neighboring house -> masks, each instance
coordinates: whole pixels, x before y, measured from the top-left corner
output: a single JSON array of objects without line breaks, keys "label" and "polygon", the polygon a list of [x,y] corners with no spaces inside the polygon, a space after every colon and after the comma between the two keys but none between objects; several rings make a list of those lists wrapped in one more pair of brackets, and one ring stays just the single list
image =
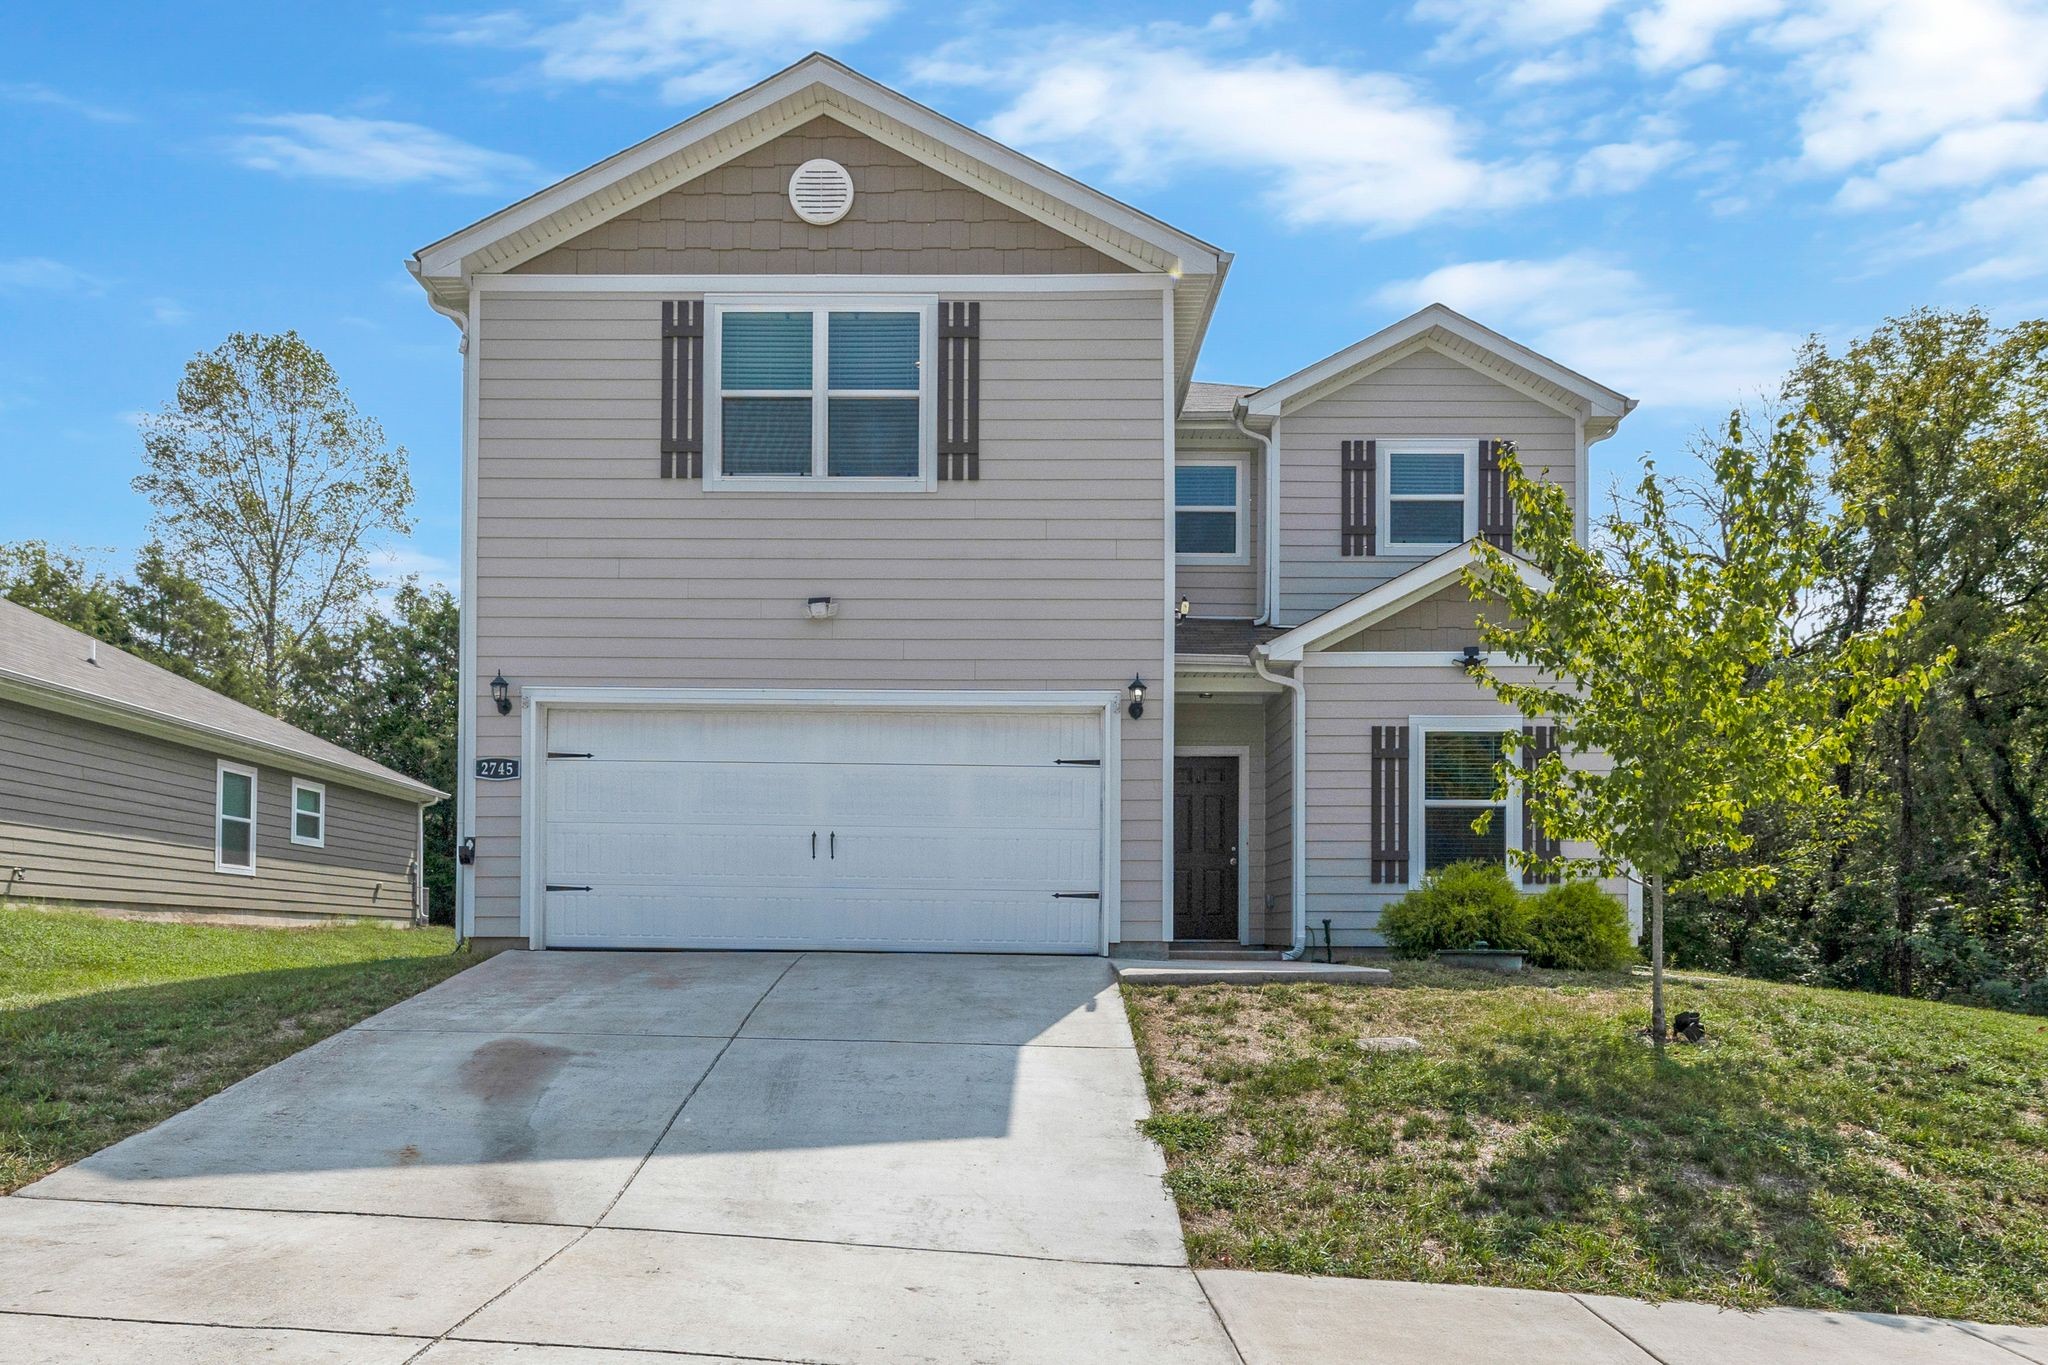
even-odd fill
[{"label": "neighboring house", "polygon": [[425,916],[421,887],[423,810],[445,794],[4,599],[0,601],[0,900],[266,920],[344,917],[410,922]]},{"label": "neighboring house", "polygon": [[1506,715],[1461,668],[1479,613],[1456,578],[1475,536],[1512,543],[1496,442],[1586,505],[1586,445],[1609,435],[1633,402],[1439,306],[1259,390],[1190,382],[1230,256],[816,55],[731,100],[420,251],[408,268],[464,334],[464,596],[461,927],[476,938],[542,945],[1154,952],[1169,939],[1292,945],[1329,918],[1339,944],[1372,943],[1377,908],[1435,864],[1534,840],[1512,796],[1484,838],[1470,832]]}]

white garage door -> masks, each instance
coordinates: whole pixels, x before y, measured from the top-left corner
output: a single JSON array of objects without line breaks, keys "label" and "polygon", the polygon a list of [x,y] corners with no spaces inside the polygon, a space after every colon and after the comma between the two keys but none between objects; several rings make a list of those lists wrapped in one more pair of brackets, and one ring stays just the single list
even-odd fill
[{"label": "white garage door", "polygon": [[1103,779],[1101,714],[940,710],[754,709],[709,707],[664,710],[548,709],[542,824],[545,941],[551,946],[812,948],[1056,952],[1099,951]]}]

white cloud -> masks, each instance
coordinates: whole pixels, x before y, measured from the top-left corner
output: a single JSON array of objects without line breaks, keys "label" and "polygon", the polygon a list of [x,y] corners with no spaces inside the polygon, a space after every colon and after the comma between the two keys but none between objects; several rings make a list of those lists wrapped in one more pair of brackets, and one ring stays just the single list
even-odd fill
[{"label": "white cloud", "polygon": [[30,257],[0,258],[0,291],[44,291],[60,293],[95,295],[104,292],[107,281],[52,258],[35,256]]},{"label": "white cloud", "polygon": [[1677,162],[1690,149],[1688,144],[1678,139],[1646,139],[1599,145],[1582,154],[1574,171],[1572,185],[1574,190],[1582,193],[1625,192],[1639,187],[1657,173]]},{"label": "white cloud", "polygon": [[436,586],[459,592],[460,576],[459,565],[445,558],[428,552],[408,541],[371,550],[369,557],[371,573],[380,585],[379,602],[387,605],[393,591],[408,578],[417,578],[423,586]]},{"label": "white cloud", "polygon": [[1155,26],[1104,34],[1062,29],[993,39],[981,58],[960,47],[942,53],[918,71],[923,80],[999,89],[1010,101],[983,125],[992,136],[1073,169],[1100,172],[1129,185],[1157,183],[1185,165],[1252,172],[1277,215],[1291,224],[1340,224],[1402,230],[1451,212],[1531,201],[1547,193],[1555,170],[1544,160],[1484,161],[1472,151],[1472,135],[1453,114],[1400,76],[1306,63],[1291,57],[1221,57],[1176,26]]},{"label": "white cloud", "polygon": [[1406,311],[1440,301],[1603,383],[1660,407],[1726,409],[1775,391],[1799,344],[1798,336],[1766,327],[1710,322],[1653,289],[1634,271],[1588,255],[1570,255],[1544,260],[1491,260],[1456,264],[1379,290],[1377,301]]},{"label": "white cloud", "polygon": [[1417,0],[1412,11],[1413,18],[1442,25],[1448,30],[1438,45],[1440,55],[1458,55],[1465,52],[1522,49],[1555,43],[1591,30],[1615,5],[1618,0]]},{"label": "white cloud", "polygon": [[1730,28],[1776,15],[1783,8],[1784,0],[1662,0],[1630,15],[1627,22],[1638,64],[1647,70],[1658,71],[1697,63],[1709,55],[1719,37]]},{"label": "white cloud", "polygon": [[2048,120],[2014,120],[1949,131],[1919,152],[1884,163],[1870,174],[1845,181],[1836,198],[1841,207],[1860,209],[1882,206],[1905,195],[1986,184],[2007,172],[2048,166]]},{"label": "white cloud", "polygon": [[537,56],[530,75],[550,84],[617,83],[659,78],[669,99],[732,91],[760,76],[759,63],[774,56],[795,57],[803,51],[862,38],[897,8],[897,0],[739,0],[727,4],[702,0],[627,0],[552,23],[512,10],[441,21],[436,28],[450,42],[534,52]]},{"label": "white cloud", "polygon": [[2042,174],[1986,193],[1963,205],[1938,226],[1935,235],[1949,243],[1969,247],[1982,253],[1982,258],[1953,277],[1960,282],[2010,281],[2048,275],[2048,201],[2048,174]]},{"label": "white cloud", "polygon": [[531,185],[541,178],[538,169],[525,157],[486,149],[414,123],[323,114],[292,114],[245,119],[249,125],[266,130],[230,139],[227,149],[241,164],[256,169],[367,186],[427,185],[458,191],[482,192]]},{"label": "white cloud", "polygon": [[114,124],[135,122],[134,116],[122,110],[97,104],[35,82],[0,82],[0,98],[12,103],[56,108],[93,122]]},{"label": "white cloud", "polygon": [[1814,168],[1838,171],[1889,154],[1920,146],[1949,130],[2026,115],[2048,94],[2048,13],[2022,0],[1821,0],[1809,10],[1786,17],[1768,34],[1770,43],[1789,52],[1814,93],[1800,120],[1803,157]]}]

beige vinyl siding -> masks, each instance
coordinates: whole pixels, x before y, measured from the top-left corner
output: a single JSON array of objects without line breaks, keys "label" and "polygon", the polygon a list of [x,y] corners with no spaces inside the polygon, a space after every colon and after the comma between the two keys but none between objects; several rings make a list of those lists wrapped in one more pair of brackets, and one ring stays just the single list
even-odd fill
[{"label": "beige vinyl siding", "polygon": [[[1160,294],[1143,292],[1003,295],[982,299],[982,479],[921,493],[707,492],[700,481],[659,479],[657,343],[661,300],[649,295],[486,295],[472,348],[480,379],[475,605],[479,757],[517,756],[521,713],[499,717],[485,690],[499,669],[514,685],[1117,690],[1136,672],[1157,683],[1165,645],[1164,393]],[[1122,727],[1122,936],[1133,941],[1160,935],[1162,715],[1156,707]],[[485,938],[519,934],[519,782],[478,784],[474,933]],[[841,604],[835,621],[806,621],[803,600],[827,593]]]},{"label": "beige vinyl siding", "polygon": [[1249,808],[1242,820],[1251,837],[1238,853],[1245,861],[1247,902],[1250,912],[1251,942],[1263,942],[1263,907],[1267,889],[1267,766],[1264,697],[1250,695],[1230,702],[1183,700],[1176,705],[1176,752],[1213,746],[1244,747],[1248,752],[1248,772],[1243,780]]},{"label": "beige vinyl siding", "polygon": [[1265,808],[1266,880],[1264,942],[1291,947],[1293,878],[1293,693],[1289,691],[1268,699],[1264,715],[1267,754],[1265,767],[1267,790]]},{"label": "beige vinyl siding", "polygon": [[[841,274],[996,273],[1121,273],[1127,266],[828,117],[819,117],[515,267],[515,273],[564,274],[685,273]],[[816,157],[837,161],[848,169],[856,191],[851,209],[838,223],[816,227],[797,218],[786,197],[792,173]]]},{"label": "beige vinyl siding", "polygon": [[[1408,888],[1373,885],[1369,879],[1371,800],[1370,728],[1376,725],[1407,725],[1416,716],[1497,715],[1519,728],[1515,714],[1454,667],[1317,667],[1313,656],[1303,669],[1308,689],[1308,736],[1307,916],[1310,925],[1319,930],[1322,917],[1331,917],[1337,943],[1358,946],[1382,943],[1375,929],[1380,909]],[[1625,883],[1616,880],[1602,884],[1617,897],[1625,895]],[[1566,852],[1578,857],[1591,852],[1585,845],[1568,844]],[[1534,676],[1527,670],[1516,670],[1507,676]]]},{"label": "beige vinyl siding", "polygon": [[0,868],[22,868],[8,895],[15,899],[136,908],[245,914],[340,915],[410,920],[413,912],[408,867],[418,849],[420,807],[408,801],[350,789],[329,778],[309,778],[325,785],[327,817],[325,847],[293,845],[290,838],[291,779],[308,775],[264,764],[258,768],[254,875],[216,871],[214,832],[217,754],[8,701],[0,701]]},{"label": "beige vinyl siding", "polygon": [[1479,643],[1477,623],[1481,618],[1498,621],[1504,617],[1497,599],[1475,600],[1463,585],[1448,588],[1327,647],[1331,652],[1441,650],[1447,655],[1457,654],[1466,646]]},{"label": "beige vinyl siding", "polygon": [[1263,502],[1263,480],[1257,455],[1249,451],[1217,450],[1184,447],[1177,452],[1177,461],[1190,463],[1236,461],[1246,487],[1244,536],[1248,552],[1243,565],[1181,563],[1176,566],[1176,591],[1189,597],[1192,615],[1206,617],[1251,618],[1258,612],[1258,566],[1263,552],[1262,512]]},{"label": "beige vinyl siding", "polygon": [[1575,500],[1576,432],[1574,419],[1437,350],[1424,347],[1314,401],[1286,412],[1279,420],[1281,590],[1276,624],[1296,626],[1415,566],[1427,556],[1343,557],[1340,553],[1339,462],[1343,440],[1419,437],[1466,440],[1512,439],[1526,470],[1560,483]]}]

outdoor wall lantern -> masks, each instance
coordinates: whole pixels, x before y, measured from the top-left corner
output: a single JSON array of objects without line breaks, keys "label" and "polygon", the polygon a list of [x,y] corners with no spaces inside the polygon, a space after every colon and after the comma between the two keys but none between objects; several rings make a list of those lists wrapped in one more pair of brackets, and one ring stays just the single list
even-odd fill
[{"label": "outdoor wall lantern", "polygon": [[1143,704],[1146,691],[1146,685],[1141,675],[1134,675],[1127,689],[1130,700],[1128,708],[1128,715],[1135,720],[1143,716]]},{"label": "outdoor wall lantern", "polygon": [[1482,653],[1480,646],[1476,645],[1466,645],[1460,656],[1455,657],[1453,661],[1469,674],[1475,674],[1478,670],[1481,661]]},{"label": "outdoor wall lantern", "polygon": [[509,714],[512,708],[509,684],[500,670],[490,684],[491,695],[501,715]]},{"label": "outdoor wall lantern", "polygon": [[1184,593],[1178,600],[1175,612],[1176,622],[1184,621],[1191,613],[1191,601]]}]

